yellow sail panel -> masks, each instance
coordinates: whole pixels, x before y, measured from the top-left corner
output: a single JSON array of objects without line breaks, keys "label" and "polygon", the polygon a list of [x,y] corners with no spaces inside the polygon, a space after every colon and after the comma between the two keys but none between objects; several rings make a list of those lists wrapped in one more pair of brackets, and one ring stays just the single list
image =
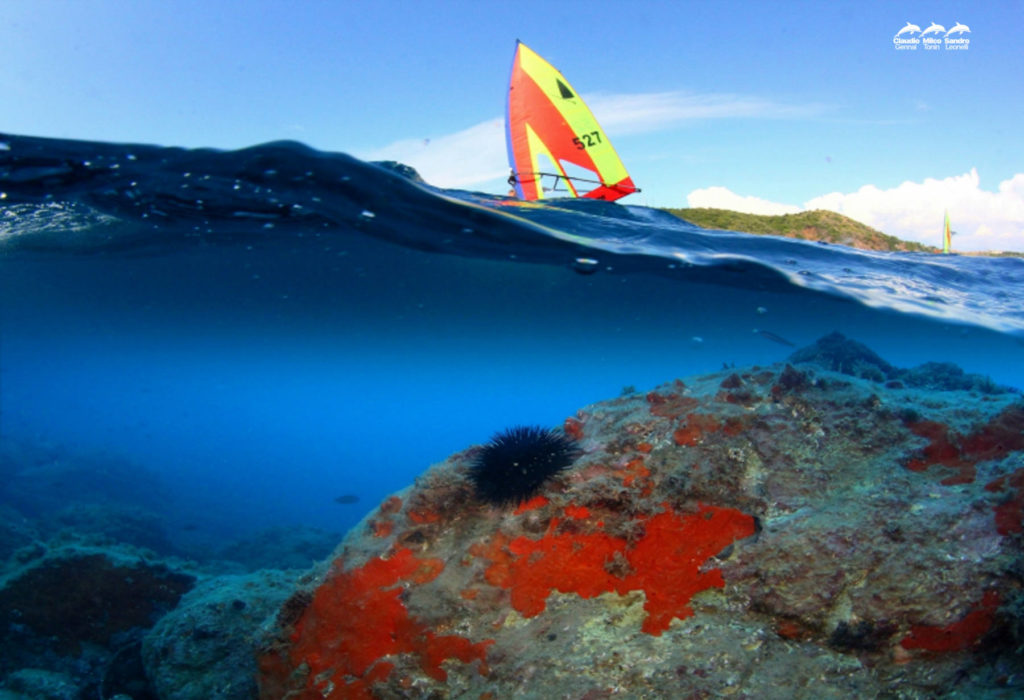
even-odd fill
[{"label": "yellow sail panel", "polygon": [[[589,190],[582,196],[613,201],[637,190],[607,137],[588,108],[571,85],[558,70],[522,43],[518,43],[510,83],[507,122],[507,134],[509,157],[517,192],[523,199],[538,199],[543,197],[543,189],[539,184],[537,153],[542,152],[558,169],[556,176],[571,182],[565,171],[565,165],[569,164],[593,174]],[[571,192],[576,195],[578,190],[571,186]]]},{"label": "yellow sail panel", "polygon": [[[602,182],[616,182],[628,176],[627,171],[591,111],[578,95],[566,78],[553,66],[525,45],[520,44],[520,60],[524,71],[544,92],[549,101],[561,114],[561,122],[572,130],[571,144],[576,151],[585,150],[596,167]],[[587,168],[586,159],[581,158],[573,164]],[[551,136],[558,135],[556,130]]]}]

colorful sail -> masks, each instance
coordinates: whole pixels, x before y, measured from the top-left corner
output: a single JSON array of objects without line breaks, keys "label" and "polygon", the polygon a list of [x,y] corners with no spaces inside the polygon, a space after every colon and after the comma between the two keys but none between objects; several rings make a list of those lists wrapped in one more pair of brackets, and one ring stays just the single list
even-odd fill
[{"label": "colorful sail", "polygon": [[948,210],[946,210],[945,213],[944,227],[943,242],[943,253],[951,253],[951,231]]},{"label": "colorful sail", "polygon": [[509,159],[512,170],[510,181],[520,199],[535,200],[543,198],[546,190],[566,196],[583,197],[612,201],[638,191],[607,137],[586,105],[561,73],[523,43],[517,42],[508,95],[506,130]]}]

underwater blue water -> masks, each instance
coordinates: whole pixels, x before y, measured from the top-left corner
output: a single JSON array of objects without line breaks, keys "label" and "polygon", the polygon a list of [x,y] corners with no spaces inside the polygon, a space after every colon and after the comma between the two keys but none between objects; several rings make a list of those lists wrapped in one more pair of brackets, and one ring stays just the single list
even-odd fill
[{"label": "underwater blue water", "polygon": [[[228,152],[0,136],[0,439],[71,459],[84,455],[123,460],[163,484],[158,509],[174,542],[212,544],[278,524],[302,524],[344,532],[388,494],[404,487],[435,462],[517,423],[556,425],[588,403],[688,375],[783,360],[796,348],[835,330],[862,342],[899,367],[944,360],[1016,388],[1024,386],[1024,260],[873,253],[838,246],[699,229],[660,211],[586,200],[527,205],[500,197],[430,188],[394,165],[376,165],[286,142]],[[79,485],[54,482],[57,495],[74,501]],[[345,493],[358,495],[359,503],[335,503]]]}]

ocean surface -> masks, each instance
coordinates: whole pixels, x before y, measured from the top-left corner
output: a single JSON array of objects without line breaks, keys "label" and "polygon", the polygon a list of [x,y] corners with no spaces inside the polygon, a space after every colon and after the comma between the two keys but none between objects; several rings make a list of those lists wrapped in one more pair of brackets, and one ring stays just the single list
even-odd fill
[{"label": "ocean surface", "polygon": [[388,494],[406,486],[432,464],[515,424],[557,425],[585,404],[721,367],[774,363],[833,330],[862,342],[899,367],[947,361],[1011,387],[1024,387],[1024,259],[865,252],[846,247],[696,228],[658,209],[583,200],[528,204],[500,196],[432,188],[399,164],[374,164],[284,141],[227,152],[0,135],[0,438],[4,445],[2,503],[32,517],[42,510],[120,502],[135,503],[155,515],[173,546],[188,554],[210,550],[276,525],[302,525],[344,533]]}]

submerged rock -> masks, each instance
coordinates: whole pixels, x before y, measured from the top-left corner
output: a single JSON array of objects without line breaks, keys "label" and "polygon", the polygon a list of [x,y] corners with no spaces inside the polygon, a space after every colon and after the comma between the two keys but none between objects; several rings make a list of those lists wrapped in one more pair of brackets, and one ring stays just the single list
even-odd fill
[{"label": "submerged rock", "polygon": [[36,525],[13,508],[0,504],[0,561],[6,560],[17,550],[27,546],[40,537]]},{"label": "submerged rock", "polygon": [[37,542],[16,552],[0,569],[0,688],[32,698],[113,698],[123,692],[138,700],[153,698],[142,670],[139,649],[140,636],[166,612],[174,608],[182,594],[191,589],[197,577],[184,566],[154,557],[152,552],[125,546],[71,539],[61,542]]},{"label": "submerged rock", "polygon": [[[80,696],[79,688],[69,674],[34,668],[24,668],[9,674],[4,680],[5,689],[11,693],[11,700],[18,698],[30,698],[34,700],[78,700]],[[0,700],[7,700],[6,696],[0,690]]]},{"label": "submerged rock", "polygon": [[256,652],[266,640],[259,631],[269,629],[284,601],[293,594],[298,576],[278,571],[261,571],[242,576],[232,575],[209,578],[185,595],[176,609],[161,619],[147,634],[143,643],[143,657],[147,675],[161,700],[247,700],[256,696]]},{"label": "submerged rock", "polygon": [[6,439],[0,445],[0,494],[6,502],[29,518],[46,518],[76,506],[119,506],[141,512],[146,511],[159,512],[166,502],[167,488],[155,472],[116,455],[101,453],[71,453],[61,449]]},{"label": "submerged rock", "polygon": [[691,378],[589,406],[564,422],[565,433],[578,441],[584,454],[527,502],[500,507],[478,501],[468,475],[479,446],[454,455],[381,505],[347,536],[313,589],[298,588],[278,617],[278,637],[260,656],[261,698],[525,697],[552,698],[652,697],[798,697],[812,687],[819,697],[931,697],[948,692],[1022,691],[1020,561],[1024,506],[1024,408],[1017,394],[909,389],[876,383],[897,371],[864,347],[848,353],[831,340],[839,364],[758,367]]},{"label": "submerged rock", "polygon": [[952,363],[928,362],[911,369],[898,368],[891,365],[862,343],[847,338],[840,333],[834,332],[821,338],[812,345],[793,352],[788,359],[792,364],[813,364],[825,369],[877,382],[886,382],[889,388],[902,388],[907,387],[937,391],[968,391],[988,394],[1021,393],[1014,389],[997,385],[989,377],[965,373],[963,369]]},{"label": "submerged rock", "polygon": [[239,540],[222,549],[219,554],[220,558],[240,563],[249,571],[264,569],[308,569],[318,561],[328,556],[336,545],[340,535],[317,528],[291,525],[269,528]]},{"label": "submerged rock", "polygon": [[903,371],[899,379],[911,387],[941,391],[972,391],[989,394],[998,393],[1004,393],[1012,390],[995,384],[990,378],[981,375],[965,373],[960,367],[951,363],[928,362],[915,368]]},{"label": "submerged rock", "polygon": [[139,507],[115,504],[75,504],[41,520],[41,527],[44,531],[56,534],[63,531],[80,535],[101,537],[112,543],[120,543],[148,549],[165,554],[173,553],[174,549],[166,536],[162,520],[156,513]]},{"label": "submerged rock", "polygon": [[871,380],[876,382],[894,378],[898,370],[865,345],[849,339],[836,331],[821,338],[809,347],[798,350],[790,355],[789,362],[796,364],[814,364],[831,371]]},{"label": "submerged rock", "polygon": [[106,645],[139,629],[149,628],[163,613],[175,606],[182,594],[192,587],[196,577],[169,569],[161,563],[147,561],[144,554],[129,555],[126,548],[67,546],[38,551],[38,556],[4,576],[0,584],[0,645],[25,651],[34,648],[50,650],[61,654],[78,653],[85,644]]}]

